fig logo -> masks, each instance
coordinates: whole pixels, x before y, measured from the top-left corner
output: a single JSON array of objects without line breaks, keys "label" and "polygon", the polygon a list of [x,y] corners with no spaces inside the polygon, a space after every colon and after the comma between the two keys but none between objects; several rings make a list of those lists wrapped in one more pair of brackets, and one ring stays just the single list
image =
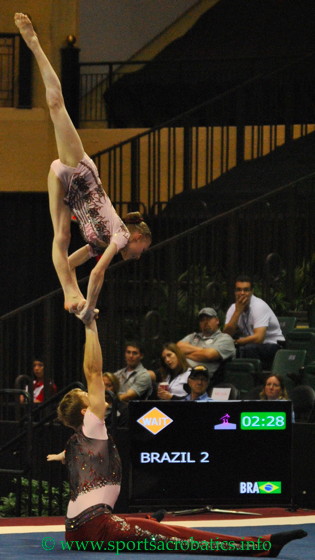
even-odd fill
[{"label": "fig logo", "polygon": [[137,420],[137,422],[154,435],[158,434],[162,430],[172,423],[174,421],[156,407],[154,407]]}]

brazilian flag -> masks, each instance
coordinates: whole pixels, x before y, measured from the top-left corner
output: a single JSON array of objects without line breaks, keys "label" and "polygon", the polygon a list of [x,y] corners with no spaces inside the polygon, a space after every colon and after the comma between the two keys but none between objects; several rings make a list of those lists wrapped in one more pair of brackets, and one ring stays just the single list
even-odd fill
[{"label": "brazilian flag", "polygon": [[258,483],[259,493],[264,494],[281,494],[281,481],[258,481]]}]

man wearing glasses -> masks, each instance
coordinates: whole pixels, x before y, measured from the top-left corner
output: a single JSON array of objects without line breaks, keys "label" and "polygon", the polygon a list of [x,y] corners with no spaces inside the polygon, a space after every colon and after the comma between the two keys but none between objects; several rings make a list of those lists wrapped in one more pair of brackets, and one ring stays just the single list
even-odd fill
[{"label": "man wearing glasses", "polygon": [[231,305],[227,312],[225,321],[224,332],[235,338],[235,344],[238,352],[238,356],[244,358],[257,358],[262,361],[263,369],[270,370],[274,356],[277,351],[280,347],[278,343],[285,340],[281,330],[279,322],[276,316],[267,303],[253,294],[252,279],[247,276],[240,276],[236,278],[235,287],[235,303]]}]

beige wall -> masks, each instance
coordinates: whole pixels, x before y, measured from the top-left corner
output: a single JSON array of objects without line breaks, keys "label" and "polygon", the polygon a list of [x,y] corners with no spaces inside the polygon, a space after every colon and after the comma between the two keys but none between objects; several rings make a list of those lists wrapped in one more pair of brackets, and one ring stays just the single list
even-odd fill
[{"label": "beige wall", "polygon": [[[0,108],[0,191],[45,191],[47,187],[47,175],[51,161],[57,157],[53,128],[46,110],[39,108],[29,110],[8,108]],[[81,129],[79,133],[87,153],[92,154],[125,140],[142,131],[131,129],[114,130],[106,129]]]},{"label": "beige wall", "polygon": [[[47,176],[51,161],[57,156],[52,125],[46,105],[44,87],[38,70],[34,62],[33,81],[33,109],[28,110],[9,108],[0,108],[0,191],[20,190],[25,191],[41,191],[46,190]],[[40,37],[41,43],[48,57],[60,76],[60,48],[64,46],[67,35],[72,34],[77,36],[78,24],[78,0],[1,0],[1,24],[0,31],[7,33],[16,33],[17,29],[14,23],[13,18],[15,11],[22,11],[31,16],[35,28]],[[91,154],[124,140],[141,131],[127,130],[120,130],[95,129],[79,131],[86,151]]]},{"label": "beige wall", "polygon": [[[47,175],[50,163],[57,156],[53,131],[46,105],[43,85],[37,68],[34,64],[34,108],[30,110],[7,108],[0,108],[0,191],[20,190],[25,191],[45,191]],[[22,10],[30,14],[43,46],[58,73],[60,72],[60,49],[65,43],[65,39],[68,34],[77,34],[78,0],[1,0],[1,32],[17,32],[12,19],[15,11]],[[274,127],[272,139],[269,135],[269,128],[247,127],[245,137],[245,158],[250,159],[266,153],[284,142],[284,127]],[[234,166],[236,160],[235,145],[235,129],[231,127],[227,130],[218,128],[214,129],[214,170],[213,179]],[[98,129],[80,129],[80,134],[87,153],[92,154],[140,133],[139,129],[131,129],[113,130],[97,128]],[[201,157],[198,161],[198,177],[195,186],[203,186],[206,182],[203,149],[205,144],[206,130],[201,128],[198,133],[198,140],[193,141]],[[146,195],[149,172],[147,154],[148,149],[145,138],[141,142],[141,155],[144,161],[140,171],[141,181],[141,189]],[[182,168],[183,150],[180,132],[177,136],[177,175],[175,179],[175,192],[180,192],[182,188]],[[161,188],[165,187],[167,180],[167,158],[166,143],[167,133],[161,149],[161,158],[163,166],[161,173]],[[128,154],[123,163],[124,188],[128,191],[130,184],[130,159]],[[226,152],[227,137],[230,149],[228,162],[224,156]],[[301,134],[300,127],[296,126],[294,134],[297,139]],[[314,125],[307,128],[308,133],[314,131]],[[254,138],[254,150],[252,150],[252,138]],[[124,192],[125,198],[129,199],[128,193]],[[224,169],[220,164],[224,160]],[[164,192],[160,197],[164,199]],[[192,174],[196,176],[195,169]],[[165,135],[162,131],[161,138]]]},{"label": "beige wall", "polygon": [[[33,24],[37,32],[40,37],[41,43],[48,57],[59,74],[60,68],[60,48],[66,44],[65,42],[67,35],[72,34],[77,35],[78,25],[78,0],[1,0],[1,32],[12,33],[16,33],[17,29],[14,23],[13,17],[15,12],[22,11],[31,16]],[[33,107],[45,107],[45,99],[43,87],[38,72],[35,70],[33,88],[34,98]]]},{"label": "beige wall", "polygon": [[28,110],[8,109],[0,108],[0,191],[42,191],[47,189],[47,177],[51,150],[49,148],[52,143],[52,133],[50,125],[46,117],[46,112],[40,108]]},{"label": "beige wall", "polygon": [[[57,157],[53,128],[46,110],[38,107],[30,110],[7,108],[0,108],[0,191],[45,191],[48,171],[51,161]],[[283,124],[272,128],[272,136],[270,127],[245,127],[245,159],[249,160],[267,154],[270,150],[283,145],[285,137],[285,130]],[[213,127],[213,158],[214,164],[212,180],[236,165],[236,127]],[[146,130],[144,129],[101,129],[79,129],[79,133],[87,153],[92,154],[110,147]],[[198,163],[198,173],[193,167],[193,177],[197,179],[197,184],[194,180],[194,187],[202,187],[208,182],[206,172],[204,151],[206,143],[206,128],[200,127],[196,138],[196,128],[193,129],[193,145],[199,155],[193,161]],[[167,200],[168,155],[167,151],[168,135],[166,130],[162,130],[160,135],[161,141],[160,161],[162,167],[160,176],[161,200]],[[175,183],[175,193],[181,192],[183,181],[183,146],[182,129],[177,129],[176,138],[176,155],[177,161]],[[147,188],[149,177],[147,136],[143,136],[140,145],[142,165],[140,171],[140,188],[143,193],[143,201],[147,196]],[[122,174],[124,178],[125,199],[130,200],[130,150],[126,147],[123,151]],[[315,131],[315,125],[306,125],[302,131],[300,125],[294,125],[294,138]],[[102,172],[105,186],[107,174],[103,164]],[[229,156],[227,160],[227,143],[229,147]]]},{"label": "beige wall", "polygon": [[[50,161],[55,155],[53,133],[46,105],[44,88],[38,71],[34,63],[33,82],[33,110],[22,110],[10,108],[0,108],[0,190],[33,190],[37,191],[46,189],[46,179]],[[1,22],[0,31],[6,33],[18,33],[13,19],[15,11],[22,11],[31,16],[35,28],[40,37],[42,45],[48,57],[59,74],[60,70],[60,49],[65,43],[66,36],[71,33],[76,34],[78,26],[78,0],[1,0]]]},{"label": "beige wall", "polygon": [[130,138],[145,131],[146,129],[101,129],[80,129],[79,132],[81,138],[86,152],[91,155],[101,150],[103,150]]}]

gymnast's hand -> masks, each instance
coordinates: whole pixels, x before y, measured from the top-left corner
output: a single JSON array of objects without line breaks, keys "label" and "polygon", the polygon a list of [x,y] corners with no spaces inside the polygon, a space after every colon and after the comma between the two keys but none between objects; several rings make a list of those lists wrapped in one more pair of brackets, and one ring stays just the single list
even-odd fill
[{"label": "gymnast's hand", "polygon": [[65,460],[65,451],[63,451],[58,454],[48,454],[47,457],[47,461],[59,461],[64,462]]},{"label": "gymnast's hand", "polygon": [[77,312],[75,313],[76,317],[82,321],[85,325],[87,325],[91,324],[93,320],[98,318],[99,313],[99,309],[93,309],[89,308],[86,304],[82,310],[83,311]]}]

